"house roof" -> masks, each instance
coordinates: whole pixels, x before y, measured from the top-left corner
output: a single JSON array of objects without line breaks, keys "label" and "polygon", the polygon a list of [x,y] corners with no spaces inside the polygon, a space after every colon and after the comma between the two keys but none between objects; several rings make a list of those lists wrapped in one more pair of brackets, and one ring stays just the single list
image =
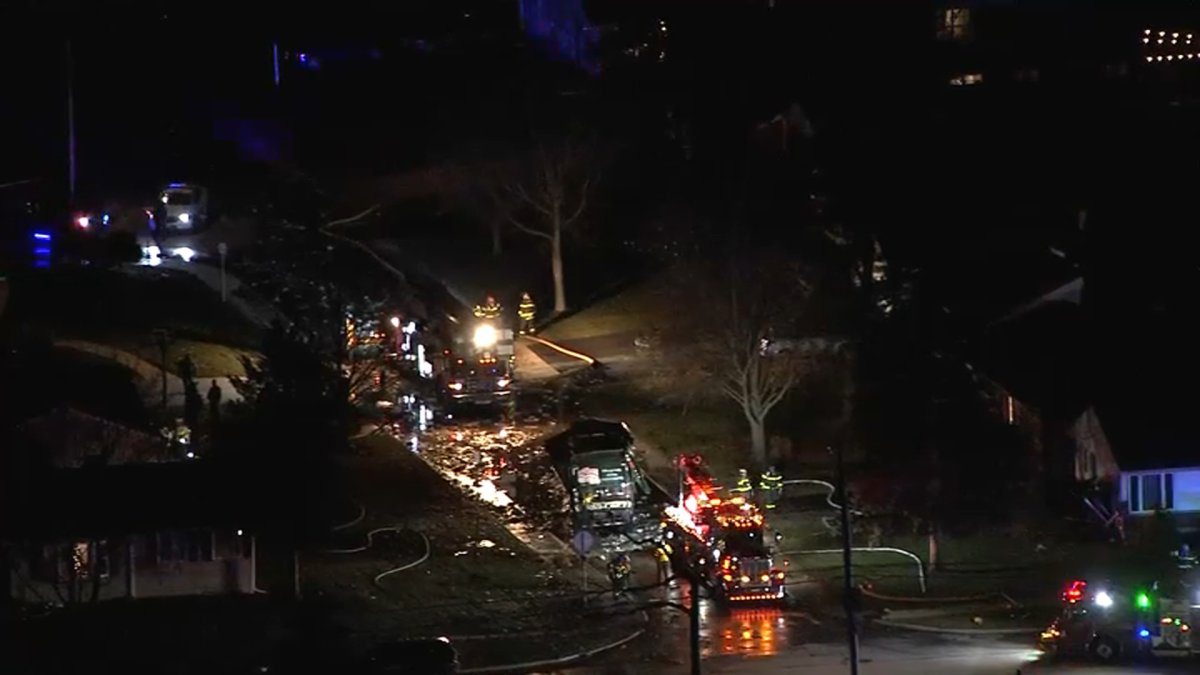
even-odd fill
[{"label": "house roof", "polygon": [[248,479],[222,465],[197,462],[91,467],[71,469],[47,469],[33,473],[16,485],[8,497],[12,500],[0,515],[0,530],[10,536],[21,538],[88,536],[111,536],[176,529],[225,526],[232,527],[252,527],[258,520]]},{"label": "house roof", "polygon": [[21,427],[22,435],[46,454],[46,459],[54,466],[60,468],[80,467],[91,458],[101,459],[106,465],[118,465],[172,461],[174,458],[161,438],[69,407],[61,407],[48,413],[25,422]]},{"label": "house roof", "polygon": [[983,365],[990,378],[1001,384],[1015,398],[1036,408],[1045,419],[1072,419],[1084,411],[1091,400],[1091,351],[1082,311],[1074,302],[1051,300],[1012,319],[994,326],[985,340]]}]

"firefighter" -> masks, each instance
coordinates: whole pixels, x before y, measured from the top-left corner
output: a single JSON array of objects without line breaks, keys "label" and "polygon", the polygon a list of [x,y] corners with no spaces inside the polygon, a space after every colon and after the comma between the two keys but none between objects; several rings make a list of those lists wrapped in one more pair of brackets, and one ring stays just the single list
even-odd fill
[{"label": "firefighter", "polygon": [[753,484],[749,477],[747,469],[739,469],[737,483],[730,491],[737,495],[748,499],[752,497],[753,491]]},{"label": "firefighter", "polygon": [[782,494],[783,478],[777,471],[774,466],[770,466],[760,479],[759,486],[760,495],[765,509],[774,509]]},{"label": "firefighter", "polygon": [[520,334],[533,333],[533,322],[536,315],[536,306],[529,293],[525,291],[522,295],[518,310],[518,315],[521,322]]},{"label": "firefighter", "polygon": [[658,547],[655,551],[655,556],[657,564],[657,583],[661,584],[667,582],[670,577],[670,560],[669,555],[663,547]]},{"label": "firefighter", "polygon": [[479,319],[492,320],[499,318],[502,310],[501,306],[497,301],[493,295],[487,295],[484,305],[477,305],[474,309],[474,316]]},{"label": "firefighter", "polygon": [[629,557],[623,553],[619,553],[608,565],[608,572],[609,580],[612,585],[614,596],[619,595],[627,590],[632,569],[631,563]]}]

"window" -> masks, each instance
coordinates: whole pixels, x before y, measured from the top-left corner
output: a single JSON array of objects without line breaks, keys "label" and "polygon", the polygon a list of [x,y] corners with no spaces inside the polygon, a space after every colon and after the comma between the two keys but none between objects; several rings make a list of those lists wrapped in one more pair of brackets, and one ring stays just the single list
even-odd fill
[{"label": "window", "polygon": [[1129,476],[1129,509],[1131,513],[1142,513],[1153,512],[1157,510],[1170,510],[1174,508],[1174,496],[1173,473],[1137,475]]},{"label": "window", "polygon": [[208,531],[186,531],[184,532],[166,532],[157,534],[157,562],[183,561],[194,562],[209,562],[214,559],[213,534]]},{"label": "window", "polygon": [[971,73],[954,77],[950,79],[950,84],[954,86],[967,86],[979,84],[983,82],[983,75],[980,73]]},{"label": "window", "polygon": [[971,20],[970,9],[964,8],[953,8],[943,10],[940,14],[938,24],[938,38],[945,40],[965,40],[969,37]]},{"label": "window", "polygon": [[110,575],[110,561],[106,541],[86,541],[67,544],[53,544],[40,547],[31,560],[31,574],[37,580],[55,583],[76,580],[87,580],[96,577],[103,579]]}]

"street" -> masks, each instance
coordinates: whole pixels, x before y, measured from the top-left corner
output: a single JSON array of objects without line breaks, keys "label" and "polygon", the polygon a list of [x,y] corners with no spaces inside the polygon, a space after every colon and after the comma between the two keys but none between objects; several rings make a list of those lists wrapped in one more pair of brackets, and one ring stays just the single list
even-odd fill
[{"label": "street", "polygon": [[[1172,675],[1176,673],[1195,672],[1195,663],[1191,661],[1154,661],[1108,666],[1076,661],[1056,663],[1035,661],[1036,654],[1029,648],[1030,641],[1010,638],[958,637],[888,631],[883,633],[868,630],[862,641],[860,672],[864,675],[997,675],[1056,673],[1070,673],[1074,675],[1106,675],[1139,674]],[[702,672],[712,675],[764,675],[782,673],[794,673],[808,675],[845,675],[850,673],[844,641],[821,641],[817,642],[777,645],[777,652],[744,655],[705,659]],[[690,671],[686,664],[664,664],[617,662],[546,672],[541,675],[687,675]]]}]

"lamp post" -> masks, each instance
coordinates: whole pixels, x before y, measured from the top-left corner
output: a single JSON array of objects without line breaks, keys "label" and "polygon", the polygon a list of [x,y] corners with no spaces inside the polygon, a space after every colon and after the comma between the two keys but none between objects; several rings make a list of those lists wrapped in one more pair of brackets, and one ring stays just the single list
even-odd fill
[{"label": "lamp post", "polygon": [[840,445],[829,450],[835,454],[836,464],[837,498],[840,505],[840,520],[843,545],[844,598],[847,624],[846,623],[850,671],[851,675],[859,675],[859,641],[857,629],[857,609],[855,582],[853,576],[851,531],[849,521],[849,510],[845,474],[844,454]]}]

